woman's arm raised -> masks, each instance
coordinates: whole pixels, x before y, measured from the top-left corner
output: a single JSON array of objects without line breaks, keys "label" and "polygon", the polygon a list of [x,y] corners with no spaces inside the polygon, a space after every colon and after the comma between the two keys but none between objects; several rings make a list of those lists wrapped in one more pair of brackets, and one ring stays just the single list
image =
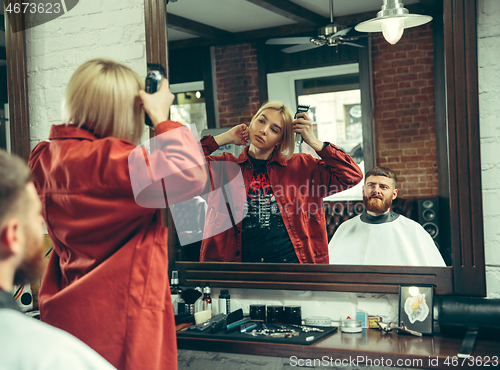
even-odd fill
[{"label": "woman's arm raised", "polygon": [[249,135],[248,128],[246,124],[241,124],[236,126],[235,126],[226,132],[222,134],[215,136],[214,138],[218,145],[220,146],[228,144],[243,145],[247,144],[249,139]]},{"label": "woman's arm raised", "polygon": [[321,142],[314,134],[312,121],[305,112],[298,113],[294,123],[294,131],[301,134],[305,142],[313,148],[321,158],[321,160],[315,160],[319,170],[322,184],[328,186],[324,196],[345,190],[359,183],[363,179],[363,174],[359,167],[351,157],[342,150],[328,143]]}]

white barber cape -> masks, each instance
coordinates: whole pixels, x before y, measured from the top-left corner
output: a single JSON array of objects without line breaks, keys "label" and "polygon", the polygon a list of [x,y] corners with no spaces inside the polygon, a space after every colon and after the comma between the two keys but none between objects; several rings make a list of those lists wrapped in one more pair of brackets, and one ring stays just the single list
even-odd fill
[{"label": "white barber cape", "polygon": [[0,308],[0,369],[13,370],[117,370],[88,346],[75,337],[66,332],[39,321],[15,310],[8,308]]},{"label": "white barber cape", "polygon": [[355,265],[385,265],[408,266],[434,266],[445,267],[446,265],[431,236],[416,222],[391,211],[386,214],[376,217],[365,213],[342,223],[337,230],[329,244],[329,254],[330,264]]}]

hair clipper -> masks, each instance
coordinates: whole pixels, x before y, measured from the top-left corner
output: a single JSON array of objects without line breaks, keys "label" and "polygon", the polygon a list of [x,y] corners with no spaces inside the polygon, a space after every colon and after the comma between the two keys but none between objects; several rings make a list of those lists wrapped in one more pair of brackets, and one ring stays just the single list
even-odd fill
[{"label": "hair clipper", "polygon": [[[147,65],[151,68],[147,74],[145,81],[145,92],[150,93],[148,94],[153,94],[158,91],[165,76],[164,69],[161,65]],[[145,123],[147,126],[154,127],[149,117],[146,112],[145,117]]]},{"label": "hair clipper", "polygon": [[[298,114],[304,112],[308,112],[310,106],[308,105],[298,105],[297,110],[297,111],[295,114],[294,119],[296,119],[297,115]],[[302,135],[300,133],[296,133],[295,138],[295,142],[297,147],[301,145],[303,141]]]}]

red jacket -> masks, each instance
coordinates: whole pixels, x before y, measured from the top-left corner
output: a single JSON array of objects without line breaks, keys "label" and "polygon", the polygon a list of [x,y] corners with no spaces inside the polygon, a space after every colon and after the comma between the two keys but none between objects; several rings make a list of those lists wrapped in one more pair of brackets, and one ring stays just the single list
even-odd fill
[{"label": "red jacket", "polygon": [[[129,154],[137,147],[130,142],[113,138],[97,138],[89,131],[70,125],[56,125],[51,128],[49,142],[41,142],[31,153],[29,165],[34,175],[34,182],[43,204],[43,214],[49,234],[54,245],[42,283],[39,298],[41,317],[43,321],[67,331],[87,343],[118,369],[177,369],[177,354],[174,315],[170,296],[168,267],[167,229],[161,225],[160,211],[153,208],[144,208],[136,204],[129,174]],[[153,151],[148,157],[150,173],[157,179],[156,173],[162,166],[174,171],[183,163],[204,161],[201,150],[191,134],[177,122],[166,121],[157,126],[157,135],[170,132],[158,140],[164,149]],[[206,184],[206,176],[190,177],[193,173],[178,175],[177,180],[170,187],[178,186],[187,197],[199,194]],[[163,190],[157,195],[150,188],[149,197],[164,198]],[[199,156],[188,154],[198,151]],[[146,180],[134,178],[139,182]]]},{"label": "red jacket", "polygon": [[[328,144],[325,148],[317,153],[322,159],[316,159],[307,154],[294,154],[290,160],[286,160],[276,151],[267,165],[268,176],[285,225],[300,263],[329,264],[328,243],[322,198],[354,186],[362,180],[363,175],[359,167],[350,156],[332,144]],[[201,141],[204,153],[211,168],[211,176],[215,189],[220,189],[221,185],[230,182],[228,189],[233,217],[237,222],[236,229],[230,228],[220,234],[216,229],[221,225],[228,224],[227,208],[223,193],[215,191],[209,193],[207,201],[208,205],[203,238],[200,255],[200,262],[241,262],[241,235],[244,204],[254,169],[248,157],[248,147],[245,148],[238,158],[225,152],[220,156],[209,156],[220,147],[211,136],[205,136]],[[214,171],[214,166],[222,161],[236,163],[237,166],[226,166],[224,171]],[[242,186],[231,180],[237,177],[236,171],[241,170],[246,191],[242,191]]]}]

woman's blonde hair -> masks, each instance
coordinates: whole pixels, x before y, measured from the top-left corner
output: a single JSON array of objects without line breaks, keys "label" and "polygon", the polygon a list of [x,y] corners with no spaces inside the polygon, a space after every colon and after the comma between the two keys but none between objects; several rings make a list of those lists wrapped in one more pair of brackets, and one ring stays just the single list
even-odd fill
[{"label": "woman's blonde hair", "polygon": [[283,123],[283,137],[277,149],[285,158],[287,161],[291,158],[294,152],[294,134],[292,125],[294,116],[292,110],[284,105],[281,101],[274,101],[263,104],[254,116],[249,126],[249,129],[255,120],[264,110],[271,109],[278,111],[282,115]]},{"label": "woman's blonde hair", "polygon": [[144,130],[144,115],[138,94],[139,90],[144,88],[144,84],[136,72],[124,65],[112,60],[99,58],[90,60],[81,65],[73,74],[67,86],[63,102],[63,119],[66,124],[74,124],[92,131],[97,137],[114,137],[138,143]]}]

